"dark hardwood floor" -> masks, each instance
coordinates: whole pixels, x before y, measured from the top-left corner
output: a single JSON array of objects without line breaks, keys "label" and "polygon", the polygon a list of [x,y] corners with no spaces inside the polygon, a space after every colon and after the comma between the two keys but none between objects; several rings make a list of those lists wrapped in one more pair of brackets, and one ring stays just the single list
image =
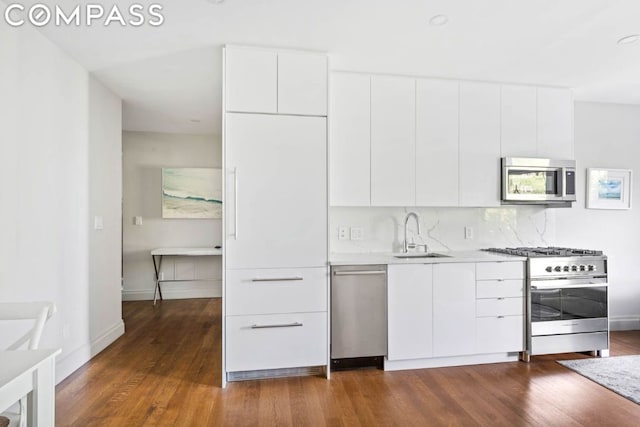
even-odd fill
[{"label": "dark hardwood floor", "polygon": [[[90,426],[97,425],[130,426],[204,426],[279,425],[306,426],[338,425],[351,426],[395,425],[400,426],[450,425],[515,426],[631,426],[640,424],[640,406],[556,363],[557,356],[534,357],[530,364],[518,362],[486,365],[390,372],[371,369],[365,370],[334,372],[330,381],[320,377],[305,377],[232,383],[225,389],[220,389],[221,331],[221,302],[218,298],[217,299],[166,300],[154,308],[149,301],[124,303],[123,311],[127,333],[116,342],[57,386],[56,401],[56,426]],[[640,354],[640,331],[612,332],[610,356]],[[567,354],[560,357],[568,359],[587,357],[579,354]]]}]

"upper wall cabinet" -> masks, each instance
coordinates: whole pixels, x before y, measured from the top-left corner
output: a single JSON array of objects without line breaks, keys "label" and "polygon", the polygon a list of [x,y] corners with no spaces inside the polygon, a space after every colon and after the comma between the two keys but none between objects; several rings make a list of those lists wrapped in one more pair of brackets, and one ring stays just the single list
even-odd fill
[{"label": "upper wall cabinet", "polygon": [[537,111],[538,115],[537,128],[538,155],[541,157],[546,157],[558,159],[574,159],[573,132],[573,98],[572,93],[569,89],[549,88],[537,88]]},{"label": "upper wall cabinet", "polygon": [[251,112],[276,113],[278,101],[278,74],[277,54],[273,51],[244,48],[227,47],[225,53],[226,111]]},{"label": "upper wall cabinet", "polygon": [[327,116],[327,57],[321,54],[299,53],[287,53],[278,53],[278,112],[282,114],[295,114]]},{"label": "upper wall cabinet", "polygon": [[458,206],[459,174],[459,149],[458,145],[459,133],[459,85],[458,81],[446,80],[418,79],[416,83],[416,143],[415,154],[416,176],[415,182],[416,188],[416,198],[415,205],[420,206]]},{"label": "upper wall cabinet", "polygon": [[500,86],[496,84],[484,83],[462,82],[460,88],[460,206],[481,207],[499,206],[500,202],[499,194],[500,160]]},{"label": "upper wall cabinet", "polygon": [[232,46],[225,48],[225,70],[226,110],[236,112],[272,113],[287,114],[327,116],[327,55],[314,53],[273,50]]},{"label": "upper wall cabinet", "polygon": [[371,81],[371,206],[415,206],[415,80],[410,78],[377,76],[372,76]]},{"label": "upper wall cabinet", "polygon": [[574,155],[573,150],[573,99],[571,91],[566,89],[509,85],[501,85],[501,155],[513,157],[534,157],[564,159],[572,159]]},{"label": "upper wall cabinet", "polygon": [[501,85],[501,148],[502,156],[537,157],[537,110],[536,87],[527,86]]},{"label": "upper wall cabinet", "polygon": [[333,73],[331,80],[332,95],[331,99],[330,152],[329,168],[330,172],[330,206],[370,206],[370,141],[371,135],[370,106],[370,76],[361,74],[339,73]]}]

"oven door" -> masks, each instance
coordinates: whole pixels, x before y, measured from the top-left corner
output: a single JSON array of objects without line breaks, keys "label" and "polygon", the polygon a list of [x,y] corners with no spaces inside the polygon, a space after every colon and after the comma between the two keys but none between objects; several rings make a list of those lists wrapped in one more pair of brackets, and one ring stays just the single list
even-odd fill
[{"label": "oven door", "polygon": [[531,281],[529,296],[529,311],[531,332],[531,336],[574,333],[608,331],[608,287],[605,279],[571,280],[562,280]]}]

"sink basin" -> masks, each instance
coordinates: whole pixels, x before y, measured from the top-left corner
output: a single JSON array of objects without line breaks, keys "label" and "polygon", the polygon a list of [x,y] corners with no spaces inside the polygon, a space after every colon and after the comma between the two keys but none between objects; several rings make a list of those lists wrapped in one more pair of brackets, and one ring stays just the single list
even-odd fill
[{"label": "sink basin", "polygon": [[450,257],[450,256],[437,253],[404,253],[402,254],[398,254],[393,256],[396,258],[404,259],[421,258],[439,258]]}]

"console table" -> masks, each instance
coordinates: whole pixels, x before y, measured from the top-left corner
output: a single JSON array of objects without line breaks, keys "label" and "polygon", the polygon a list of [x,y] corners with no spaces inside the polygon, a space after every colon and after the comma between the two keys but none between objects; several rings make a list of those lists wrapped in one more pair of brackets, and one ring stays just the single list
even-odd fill
[{"label": "console table", "polygon": [[185,248],[158,248],[151,251],[151,254],[154,266],[156,281],[156,286],[155,286],[153,303],[155,306],[158,294],[161,300],[163,299],[161,289],[161,282],[167,282],[186,281],[184,280],[169,279],[169,280],[160,279],[160,272],[163,256],[222,256],[222,248],[204,247],[187,247]]},{"label": "console table", "polygon": [[27,396],[27,422],[29,426],[53,427],[55,423],[55,356],[62,352],[58,349],[40,349],[33,350],[0,351],[0,414],[4,411],[25,396]]}]

